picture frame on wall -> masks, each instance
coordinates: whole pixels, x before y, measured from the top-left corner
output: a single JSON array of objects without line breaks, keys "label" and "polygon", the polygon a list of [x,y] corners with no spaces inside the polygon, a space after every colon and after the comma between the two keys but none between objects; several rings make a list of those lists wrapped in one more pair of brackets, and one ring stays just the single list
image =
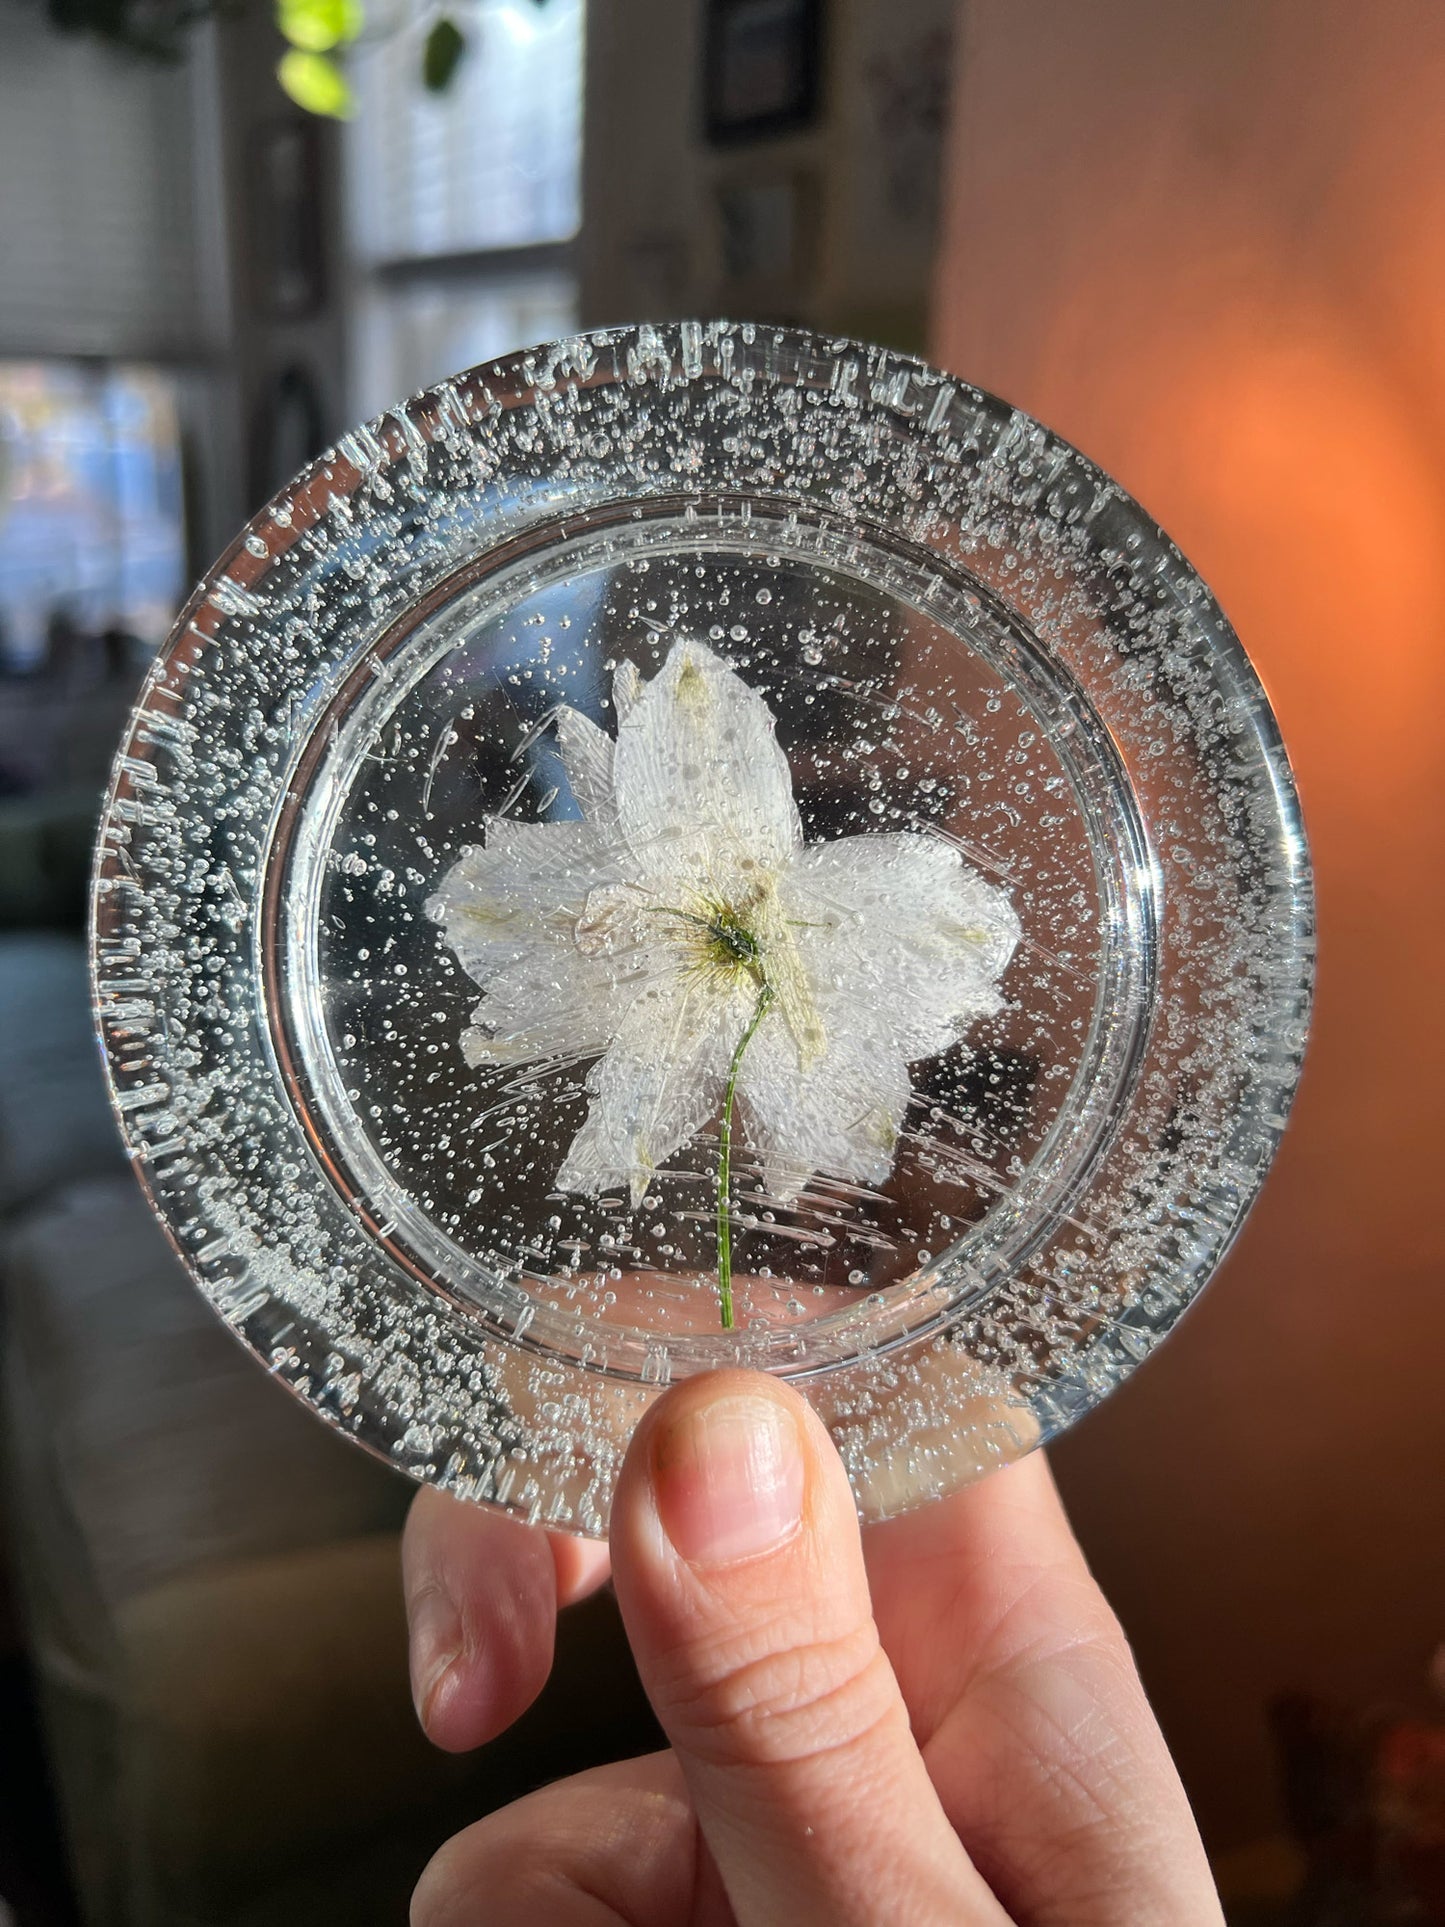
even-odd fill
[{"label": "picture frame on wall", "polygon": [[822,0],[706,0],[703,89],[703,115],[705,136],[714,145],[731,145],[780,135],[809,127],[817,118],[821,96],[823,13]]}]

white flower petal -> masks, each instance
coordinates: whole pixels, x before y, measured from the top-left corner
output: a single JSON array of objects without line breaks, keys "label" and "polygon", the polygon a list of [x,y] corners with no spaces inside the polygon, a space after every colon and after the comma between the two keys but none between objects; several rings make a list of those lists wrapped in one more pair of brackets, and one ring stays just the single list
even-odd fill
[{"label": "white flower petal", "polygon": [[681,639],[620,723],[614,762],[615,796],[621,830],[643,870],[694,876],[702,883],[724,866],[732,879],[751,868],[774,869],[786,861],[802,840],[788,763],[776,740],[773,718],[764,700],[702,644]]},{"label": "white flower petal", "polygon": [[589,1054],[605,1047],[637,989],[627,970],[608,959],[584,956],[576,942],[575,930],[592,888],[619,877],[622,856],[606,836],[587,822],[524,823],[495,818],[488,826],[486,845],[466,849],[426,905],[463,967],[485,992],[462,1044],[469,1063],[524,1060],[530,1057]]},{"label": "white flower petal", "polygon": [[907,832],[851,837],[805,847],[780,882],[780,889],[828,1034],[865,1038],[911,1062],[944,1050],[968,1023],[1003,1007],[997,980],[1008,963],[1019,936],[1019,922],[1006,895],[966,867],[956,849],[937,838]]},{"label": "white flower petal", "polygon": [[614,740],[580,711],[564,704],[557,711],[555,721],[557,743],[572,793],[584,817],[592,822],[605,823],[614,819],[613,798]]},{"label": "white flower petal", "polygon": [[484,983],[499,949],[503,956],[542,939],[568,940],[593,888],[622,879],[627,856],[606,832],[586,822],[524,823],[498,817],[488,820],[485,843],[464,850],[426,906],[469,973]]},{"label": "white flower petal", "polygon": [[638,665],[629,659],[623,659],[614,672],[612,691],[613,708],[619,725],[624,721],[634,706],[641,692],[642,682]]},{"label": "white flower petal", "polygon": [[627,1186],[634,1204],[640,1202],[654,1171],[706,1125],[720,1109],[728,1067],[748,1017],[747,999],[740,995],[718,996],[674,975],[654,981],[635,998],[605,1056],[594,1066],[587,1083],[594,1094],[588,1117],[573,1141],[556,1180],[561,1189],[594,1195],[613,1186]]},{"label": "white flower petal", "polygon": [[747,1140],[765,1165],[765,1182],[772,1196],[791,1197],[814,1171],[855,1184],[878,1185],[888,1178],[911,1092],[906,1061],[895,1051],[877,1049],[867,1037],[832,1034],[827,1052],[803,1069],[782,1025],[763,1024],[744,1057],[737,1084]]},{"label": "white flower petal", "polygon": [[606,1050],[645,980],[640,972],[623,973],[565,943],[534,947],[501,964],[488,977],[482,999],[472,1011],[472,1026],[463,1036],[463,1051],[470,1065],[584,1057]]},{"label": "white flower petal", "polygon": [[797,942],[797,934],[774,886],[758,901],[752,913],[753,927],[766,961],[767,976],[775,996],[779,1013],[790,1029],[800,1061],[804,1069],[826,1049],[827,1034]]}]

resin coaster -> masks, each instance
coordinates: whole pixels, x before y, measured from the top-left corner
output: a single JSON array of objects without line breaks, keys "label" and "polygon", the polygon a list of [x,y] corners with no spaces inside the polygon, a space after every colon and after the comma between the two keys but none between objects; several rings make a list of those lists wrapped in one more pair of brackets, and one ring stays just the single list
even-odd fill
[{"label": "resin coaster", "polygon": [[94,911],[95,992],[115,1099],[143,1183],[200,1288],[265,1365],[334,1425],[414,1476],[577,1532],[604,1533],[614,1475],[639,1414],[671,1379],[732,1362],[791,1376],[826,1420],[870,1518],[940,1495],[1052,1435],[1109,1391],[1166,1332],[1221,1258],[1256,1193],[1286,1120],[1307,1027],[1312,919],[1307,858],[1288,765],[1262,689],[1214,600],[1170,542],[1111,480],[1025,415],[907,357],[781,330],[687,324],[583,336],[456,377],[347,437],[262,511],[195,593],[146,684],[117,763],[102,832]]}]

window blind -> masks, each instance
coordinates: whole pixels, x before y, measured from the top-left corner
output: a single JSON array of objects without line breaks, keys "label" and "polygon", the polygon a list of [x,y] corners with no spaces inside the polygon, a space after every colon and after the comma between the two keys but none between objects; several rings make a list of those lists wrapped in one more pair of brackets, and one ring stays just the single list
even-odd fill
[{"label": "window blind", "polygon": [[186,69],[145,63],[87,40],[60,35],[34,13],[0,7],[0,356],[92,355],[143,358],[183,354],[198,348],[204,335],[198,284],[190,143],[191,87]]}]

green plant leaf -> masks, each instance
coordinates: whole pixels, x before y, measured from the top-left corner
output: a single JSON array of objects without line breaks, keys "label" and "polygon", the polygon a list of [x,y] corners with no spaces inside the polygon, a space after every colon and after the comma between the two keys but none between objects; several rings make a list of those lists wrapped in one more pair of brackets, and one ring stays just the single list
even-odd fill
[{"label": "green plant leaf", "polygon": [[283,56],[277,67],[277,78],[283,90],[298,106],[313,114],[339,119],[349,118],[354,111],[354,98],[347,80],[335,62],[322,53],[293,49]]},{"label": "green plant leaf", "polygon": [[444,17],[437,21],[428,33],[423,53],[422,76],[425,87],[431,92],[440,93],[448,87],[467,46],[465,36],[450,18]]},{"label": "green plant leaf", "polygon": [[276,19],[280,31],[293,47],[308,52],[322,53],[356,38],[363,23],[362,0],[276,0]]}]

